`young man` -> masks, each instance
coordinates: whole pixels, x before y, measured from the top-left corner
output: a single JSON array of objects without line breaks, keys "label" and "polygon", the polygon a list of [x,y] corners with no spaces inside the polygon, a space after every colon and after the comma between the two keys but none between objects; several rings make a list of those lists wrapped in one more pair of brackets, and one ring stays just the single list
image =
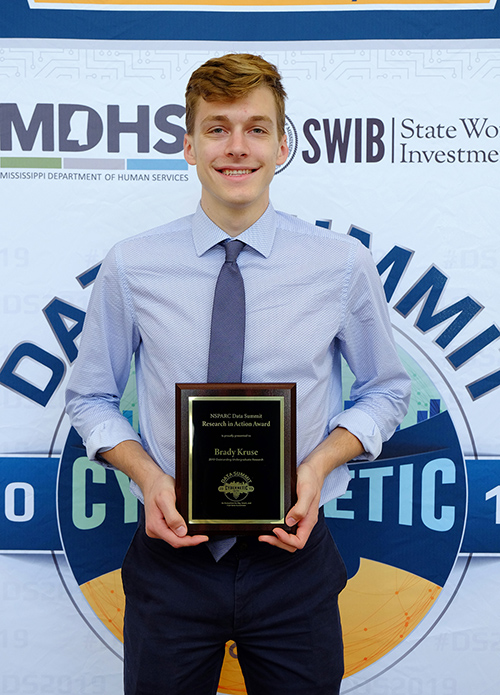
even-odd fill
[{"label": "young man", "polygon": [[[288,152],[284,128],[284,92],[277,69],[259,56],[241,54],[211,59],[192,74],[186,91],[185,159],[195,167],[202,187],[201,202],[195,214],[117,244],[105,259],[93,292],[80,351],[67,392],[67,411],[85,442],[88,456],[124,471],[132,479],[132,489],[144,505],[145,514],[123,565],[123,578],[127,601],[125,624],[125,695],[212,695],[216,692],[226,642],[234,638],[249,695],[336,695],[343,675],[342,639],[336,598],[346,582],[345,568],[323,519],[321,505],[345,491],[350,477],[345,463],[358,455],[373,459],[404,416],[409,396],[409,380],[396,355],[383,291],[370,254],[359,242],[274,211],[269,202],[269,188],[276,166],[285,162]],[[286,517],[295,534],[280,529],[254,540],[242,539],[220,558],[206,535],[191,535],[176,507],[174,480],[174,383],[206,381],[214,287],[225,255],[221,243],[236,237],[246,244],[237,260],[244,282],[246,306],[243,382],[297,382],[297,502]],[[141,429],[140,438],[121,415],[118,404],[135,354]],[[342,412],[340,357],[345,356],[357,378],[352,391],[353,408]]]}]

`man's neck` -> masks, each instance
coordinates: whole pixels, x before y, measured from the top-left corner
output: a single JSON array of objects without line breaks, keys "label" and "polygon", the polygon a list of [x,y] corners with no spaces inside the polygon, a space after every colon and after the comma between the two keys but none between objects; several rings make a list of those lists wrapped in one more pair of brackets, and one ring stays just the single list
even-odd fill
[{"label": "man's neck", "polygon": [[255,207],[247,208],[234,208],[236,209],[227,208],[214,210],[212,206],[205,201],[202,196],[201,202],[201,206],[206,215],[222,230],[232,237],[236,237],[254,224],[264,213],[267,208],[269,201],[264,206],[257,209]]}]

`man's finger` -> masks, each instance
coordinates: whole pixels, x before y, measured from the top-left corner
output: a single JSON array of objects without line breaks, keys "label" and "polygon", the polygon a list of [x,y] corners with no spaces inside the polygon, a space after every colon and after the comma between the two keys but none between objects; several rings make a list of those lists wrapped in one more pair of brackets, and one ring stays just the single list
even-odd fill
[{"label": "man's finger", "polygon": [[268,543],[268,544],[286,551],[291,552],[296,552],[297,548],[292,546],[289,544],[280,540],[275,536],[271,535],[263,535],[259,537],[259,541]]},{"label": "man's finger", "polygon": [[208,536],[204,535],[196,535],[192,536],[188,535],[186,526],[184,524],[179,528],[180,532],[169,527],[164,518],[162,517],[161,522],[156,524],[152,523],[146,525],[146,532],[148,536],[165,541],[173,547],[177,548],[197,545],[209,540]]}]

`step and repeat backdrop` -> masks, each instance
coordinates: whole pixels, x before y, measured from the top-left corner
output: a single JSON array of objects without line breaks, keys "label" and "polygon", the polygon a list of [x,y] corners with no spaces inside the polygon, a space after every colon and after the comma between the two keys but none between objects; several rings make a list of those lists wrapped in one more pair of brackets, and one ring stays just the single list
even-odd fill
[{"label": "step and repeat backdrop", "polygon": [[[124,602],[119,569],[137,520],[137,506],[126,477],[88,462],[80,439],[63,413],[63,392],[76,357],[88,299],[103,256],[116,241],[194,211],[201,190],[195,172],[183,159],[184,89],[190,73],[209,57],[235,51],[259,53],[279,67],[288,93],[286,130],[291,153],[272,183],[273,206],[324,227],[356,237],[371,250],[383,282],[400,356],[412,378],[413,390],[409,414],[375,463],[353,465],[349,493],[326,506],[327,521],[345,558],[350,580],[340,599],[345,637],[346,672],[342,692],[358,695],[497,695],[499,687],[500,475],[500,243],[500,11],[493,0],[461,3],[342,0],[305,5],[298,2],[176,2],[4,0],[0,5],[0,692],[7,694],[118,695],[122,692],[122,635]],[[219,689],[221,695],[246,693],[234,643],[228,643]],[[138,427],[133,363],[121,410]],[[344,401],[348,408],[352,375],[345,368]]]}]

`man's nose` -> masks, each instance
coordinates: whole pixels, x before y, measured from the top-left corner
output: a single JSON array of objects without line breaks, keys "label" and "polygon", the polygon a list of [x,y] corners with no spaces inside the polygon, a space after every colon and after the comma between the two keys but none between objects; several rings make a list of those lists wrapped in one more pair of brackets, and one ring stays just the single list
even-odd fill
[{"label": "man's nose", "polygon": [[245,138],[243,133],[238,131],[233,131],[227,143],[226,153],[231,156],[242,157],[246,156],[248,153],[248,146]]}]

